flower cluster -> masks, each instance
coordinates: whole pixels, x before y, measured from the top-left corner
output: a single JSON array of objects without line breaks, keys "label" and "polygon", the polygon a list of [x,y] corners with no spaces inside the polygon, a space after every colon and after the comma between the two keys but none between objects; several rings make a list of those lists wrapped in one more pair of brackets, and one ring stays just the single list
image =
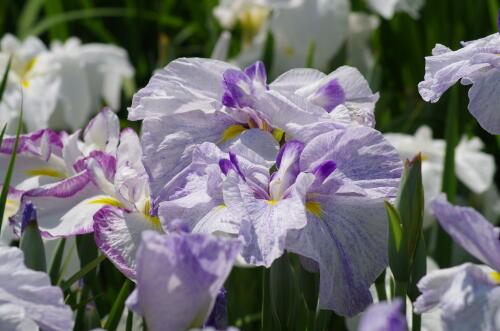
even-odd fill
[{"label": "flower cluster", "polygon": [[0,104],[0,125],[8,124],[9,132],[14,132],[19,115],[19,110],[22,106],[25,114],[24,119],[28,131],[51,128],[76,130],[84,125],[91,114],[95,114],[102,106],[101,100],[116,111],[120,105],[122,80],[132,77],[134,72],[125,50],[115,46],[103,44],[82,44],[78,38],[71,38],[63,43],[54,41],[48,50],[41,40],[35,37],[30,37],[23,41],[18,40],[15,36],[8,34],[0,40],[0,72],[4,73],[10,62],[10,69],[6,89]]}]

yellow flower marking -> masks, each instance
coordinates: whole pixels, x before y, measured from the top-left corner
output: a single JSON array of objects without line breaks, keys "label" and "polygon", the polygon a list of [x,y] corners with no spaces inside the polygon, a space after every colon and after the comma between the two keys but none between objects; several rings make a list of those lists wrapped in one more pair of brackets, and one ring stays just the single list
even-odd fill
[{"label": "yellow flower marking", "polygon": [[500,284],[500,273],[496,272],[492,272],[491,275],[494,280],[499,284]]},{"label": "yellow flower marking", "polygon": [[35,169],[31,170],[28,170],[24,172],[29,176],[46,176],[58,178],[66,178],[66,175],[61,172],[55,170],[49,169]]},{"label": "yellow flower marking", "polygon": [[154,228],[157,229],[161,229],[161,222],[159,218],[160,217],[152,217],[150,214],[150,200],[147,200],[144,205],[144,209],[143,214],[145,217],[147,219],[152,222]]},{"label": "yellow flower marking", "polygon": [[221,204],[223,205],[218,206],[215,211],[217,212],[222,210],[223,209],[227,207],[225,204]]},{"label": "yellow flower marking", "polygon": [[272,134],[275,140],[279,143],[280,143],[285,133],[283,130],[277,129],[276,128],[272,130]]},{"label": "yellow flower marking", "polygon": [[268,203],[272,205],[274,205],[278,203],[280,201],[272,200],[266,200],[267,202]]},{"label": "yellow flower marking", "polygon": [[246,130],[247,129],[243,126],[241,125],[232,125],[226,129],[222,137],[218,143],[223,142],[231,139],[234,138]]},{"label": "yellow flower marking", "polygon": [[324,214],[324,213],[319,202],[313,201],[306,201],[306,210],[313,214],[314,215],[320,218],[323,218]]},{"label": "yellow flower marking", "polygon": [[23,86],[24,87],[26,88],[30,86],[30,85],[29,81],[25,79],[26,74],[30,71],[38,60],[38,57],[34,57],[29,61],[23,69],[21,76],[22,76],[22,80],[21,82]]},{"label": "yellow flower marking", "polygon": [[101,198],[99,199],[93,200],[87,203],[88,204],[103,204],[112,206],[116,207],[125,208],[125,206],[119,201],[113,198]]}]

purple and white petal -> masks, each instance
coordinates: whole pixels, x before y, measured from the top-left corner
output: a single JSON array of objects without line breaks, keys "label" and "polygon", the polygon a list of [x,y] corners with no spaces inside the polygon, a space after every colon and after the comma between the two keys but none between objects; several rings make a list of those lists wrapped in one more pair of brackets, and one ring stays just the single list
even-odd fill
[{"label": "purple and white petal", "polygon": [[[95,203],[95,201],[101,201],[104,197],[99,189],[93,182],[88,172],[83,172],[74,176],[56,183],[43,186],[26,192],[22,197],[22,201],[31,201],[37,209],[38,225],[43,235],[49,237],[63,237],[92,232],[93,230],[92,223],[93,225],[92,215],[102,207],[103,203]],[[20,223],[17,219],[15,223]]]},{"label": "purple and white petal", "polygon": [[472,255],[494,269],[500,272],[500,228],[494,226],[480,214],[472,208],[455,206],[446,201],[446,195],[442,194],[431,202],[431,207],[438,220],[441,225],[455,241]]},{"label": "purple and white petal", "polygon": [[93,215],[93,224],[94,236],[96,244],[100,249],[121,272],[126,276],[134,280],[136,279],[136,253],[141,241],[142,232],[146,230],[154,230],[162,232],[159,219],[154,219],[143,214],[135,212],[130,213],[126,212],[122,209],[110,206],[105,206]]},{"label": "purple and white petal", "polygon": [[224,200],[235,216],[241,219],[240,235],[244,240],[242,255],[247,263],[270,267],[274,260],[280,257],[286,248],[286,237],[289,231],[303,228],[307,224],[306,207],[306,194],[307,190],[314,180],[314,176],[310,174],[301,174],[289,192],[289,196],[285,199],[274,201],[256,198],[250,187],[237,176],[236,172],[230,172],[224,183]]},{"label": "purple and white petal", "polygon": [[120,129],[118,116],[109,108],[104,108],[101,112],[90,121],[85,130],[83,136],[84,141],[89,150],[98,150],[103,151],[111,155],[115,155],[119,139]]},{"label": "purple and white petal", "polygon": [[396,195],[402,170],[402,163],[396,150],[384,138],[380,132],[367,127],[354,127],[343,130],[338,130],[320,135],[307,144],[302,153],[300,161],[301,171],[310,171],[323,162],[331,160],[335,162],[336,169],[332,176],[349,184],[353,184],[361,188],[372,197],[381,197],[388,199]]},{"label": "purple and white petal", "polygon": [[380,302],[369,307],[363,315],[359,326],[358,331],[407,331],[407,325],[405,317],[401,313],[403,305],[403,301],[399,298],[397,298],[392,302]]},{"label": "purple and white petal", "polygon": [[47,274],[29,269],[24,264],[24,258],[21,250],[14,247],[0,247],[0,321],[3,327],[9,324],[4,324],[5,321],[14,322],[11,314],[16,312],[19,318],[15,318],[21,323],[26,323],[25,318],[35,322],[42,330],[58,330],[62,331],[71,330],[74,324],[70,307],[64,304],[63,294],[60,288],[52,285]]},{"label": "purple and white petal", "polygon": [[217,295],[229,273],[240,248],[240,243],[236,240],[225,239],[201,234],[163,235],[147,230],[143,235],[142,243],[137,253],[137,287],[127,300],[127,306],[132,310],[144,316],[150,330],[155,331],[163,330],[170,331],[187,329],[191,327],[202,327],[213,307]]},{"label": "purple and white petal", "polygon": [[387,229],[386,212],[382,199],[374,199],[363,197],[334,195],[327,196],[317,195],[308,203],[307,216],[307,224],[303,229],[290,232],[285,245],[288,250],[316,261],[319,265],[320,273],[320,289],[319,304],[322,309],[330,309],[341,315],[352,316],[364,310],[373,301],[369,290],[370,286],[387,265]]},{"label": "purple and white petal", "polygon": [[500,328],[499,310],[500,304],[500,287],[497,282],[478,266],[468,263],[456,267],[433,271],[420,280],[418,284],[419,289],[422,294],[418,297],[414,305],[415,313],[423,313],[438,308],[441,312],[441,321],[444,329],[461,331],[474,330],[494,331]]}]

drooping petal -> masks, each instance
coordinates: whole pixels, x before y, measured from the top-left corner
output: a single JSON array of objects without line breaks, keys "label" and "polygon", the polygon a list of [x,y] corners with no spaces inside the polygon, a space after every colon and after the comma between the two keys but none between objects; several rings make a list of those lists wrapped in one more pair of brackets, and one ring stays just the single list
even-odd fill
[{"label": "drooping petal", "polygon": [[500,228],[494,226],[475,210],[471,208],[455,206],[446,201],[446,195],[442,194],[431,202],[432,209],[441,225],[453,239],[472,255],[494,269],[500,272]]},{"label": "drooping petal", "polygon": [[22,324],[26,318],[35,322],[42,330],[59,330],[63,331],[72,329],[74,323],[72,319],[72,313],[70,308],[64,304],[63,298],[63,294],[60,288],[50,285],[50,280],[47,274],[29,269],[24,264],[24,260],[22,251],[14,247],[0,247],[0,319],[3,328],[5,320],[12,322],[13,313],[13,309],[22,314],[19,320]]},{"label": "drooping petal", "polygon": [[364,310],[372,301],[369,287],[387,265],[387,225],[385,208],[382,200],[351,196],[324,196],[318,195],[313,198],[316,209],[309,208],[307,214],[307,224],[303,229],[290,233],[286,242],[286,249],[316,261],[319,265],[320,271],[320,307],[324,309],[330,309],[341,315],[352,316]]},{"label": "drooping petal", "polygon": [[97,150],[105,152],[111,155],[115,155],[119,139],[120,133],[119,118],[108,108],[104,108],[101,112],[90,121],[85,130],[83,135],[84,141],[88,146],[86,147],[90,150]]},{"label": "drooping petal", "polygon": [[437,308],[441,311],[441,320],[444,329],[461,331],[474,330],[494,331],[500,327],[500,321],[498,317],[498,308],[500,304],[500,287],[496,281],[485,273],[482,269],[475,265],[468,263],[456,267],[434,271],[422,278],[418,284],[419,289],[422,295],[417,298],[414,308],[415,312],[422,313]]},{"label": "drooping petal", "polygon": [[468,108],[471,113],[476,119],[483,129],[492,134],[500,134],[500,116],[498,110],[498,105],[500,102],[500,69],[494,69],[483,72],[478,72],[468,77],[473,84],[468,93],[469,97],[469,101]]},{"label": "drooping petal", "polygon": [[393,302],[380,302],[369,307],[363,315],[359,326],[358,331],[403,331],[407,330],[406,319],[401,313],[403,302],[400,298],[396,298]]},{"label": "drooping petal", "polygon": [[127,300],[127,306],[145,317],[149,329],[153,331],[166,330],[181,330],[203,325],[213,307],[217,295],[231,269],[240,247],[239,241],[198,234],[172,235],[161,235],[152,231],[145,231],[143,235],[142,243],[137,253],[137,287]]},{"label": "drooping petal", "polygon": [[93,215],[93,222],[94,236],[96,244],[100,249],[113,263],[123,274],[132,279],[136,280],[136,253],[141,241],[141,235],[144,230],[155,230],[163,233],[159,220],[149,219],[143,214],[135,212],[129,213],[121,209],[110,206],[105,206]]}]

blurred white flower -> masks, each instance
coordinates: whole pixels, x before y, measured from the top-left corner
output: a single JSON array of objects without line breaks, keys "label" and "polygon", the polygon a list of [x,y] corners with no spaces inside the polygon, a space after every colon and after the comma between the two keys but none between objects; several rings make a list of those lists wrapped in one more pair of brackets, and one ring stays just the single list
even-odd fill
[{"label": "blurred white flower", "polygon": [[8,76],[7,85],[0,103],[0,125],[8,124],[8,133],[14,133],[22,102],[25,113],[24,121],[29,131],[41,127],[47,127],[49,119],[56,105],[61,82],[57,74],[58,66],[52,59],[45,46],[38,38],[30,37],[22,42],[12,35],[6,34],[0,42],[0,72],[2,77],[6,69],[9,59],[12,55],[11,69]]},{"label": "blurred white flower", "polygon": [[12,35],[7,34],[1,39],[0,58],[0,72],[4,73],[10,56],[12,55],[12,64],[5,93],[0,104],[0,124],[9,123],[9,133],[14,132],[22,101],[25,116],[24,121],[29,131],[50,127],[60,129],[68,128],[75,130],[83,125],[92,114],[98,112],[101,108],[102,100],[113,109],[118,109],[120,105],[120,93],[123,80],[132,76],[134,71],[129,62],[126,51],[116,46],[101,44],[88,44],[84,45],[76,38],[70,38],[63,44],[59,42],[52,43],[50,51],[38,38],[30,37],[22,42]]},{"label": "blurred white flower", "polygon": [[353,12],[349,14],[348,23],[348,28],[349,27],[347,39],[347,58],[349,63],[353,66],[359,69],[362,74],[366,76],[369,76],[373,68],[375,62],[373,53],[369,43],[369,40],[373,32],[378,28],[380,21],[378,17],[374,15]]},{"label": "blurred white flower", "polygon": [[374,11],[386,19],[391,19],[396,12],[405,12],[412,16],[413,18],[417,19],[419,16],[419,12],[421,8],[424,4],[426,0],[367,0],[368,6]]},{"label": "blurred white flower", "polygon": [[[415,135],[411,135],[395,133],[389,133],[384,135],[389,142],[397,149],[400,155],[403,160],[413,158],[418,152],[422,153],[422,175],[425,194],[426,208],[424,220],[424,226],[429,226],[431,222],[430,211],[427,207],[427,203],[441,192],[445,153],[445,141],[441,139],[432,139],[432,130],[426,126],[422,126],[416,131]],[[481,151],[484,146],[483,142],[479,138],[475,137],[469,139],[464,136],[456,148],[455,153],[455,168],[456,176],[473,192],[477,194],[483,193],[492,185],[495,168],[494,157]]]},{"label": "blurred white flower", "polygon": [[350,2],[346,0],[308,0],[298,7],[275,10],[272,18],[270,27],[274,37],[274,52],[273,71],[277,74],[296,67],[305,67],[312,48],[314,49],[313,67],[322,70],[327,70],[329,62],[342,45],[348,33],[348,17],[350,10]]}]

